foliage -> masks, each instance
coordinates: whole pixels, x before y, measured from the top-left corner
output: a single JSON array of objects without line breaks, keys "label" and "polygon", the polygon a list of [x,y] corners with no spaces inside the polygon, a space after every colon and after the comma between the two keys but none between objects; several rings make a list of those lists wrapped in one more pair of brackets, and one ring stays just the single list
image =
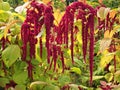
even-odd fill
[{"label": "foliage", "polygon": [[[107,1],[105,0],[101,0],[103,4],[107,7],[114,8],[118,8],[120,5],[119,6],[120,1],[118,0],[114,1],[116,0],[111,0]],[[93,5],[98,3],[99,0],[87,0],[94,3]]]}]

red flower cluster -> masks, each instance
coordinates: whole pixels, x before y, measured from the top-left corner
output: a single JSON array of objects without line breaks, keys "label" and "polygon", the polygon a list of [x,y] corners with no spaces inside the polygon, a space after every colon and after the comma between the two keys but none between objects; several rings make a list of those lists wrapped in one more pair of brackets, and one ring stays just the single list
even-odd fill
[{"label": "red flower cluster", "polygon": [[[35,1],[35,0],[31,2],[30,6],[31,7],[27,9],[27,15],[26,19],[23,24],[21,30],[21,35],[23,43],[23,55],[22,59],[25,61],[28,54],[30,57],[30,59],[28,65],[29,76],[31,77],[32,74],[30,74],[31,70],[32,70],[30,62],[32,58],[35,58],[35,45],[36,45],[38,41],[35,37],[41,32],[41,28],[44,23],[46,30],[46,39],[47,57],[48,62],[50,65],[50,69],[52,66],[53,61],[54,63],[54,70],[56,70],[56,64],[58,57],[59,56],[60,56],[63,68],[63,72],[64,71],[65,65],[64,61],[64,57],[63,45],[65,45],[64,48],[70,48],[71,50],[71,57],[73,64],[74,62],[74,57],[73,53],[74,45],[74,40],[75,42],[74,35],[77,33],[74,33],[74,30],[76,30],[76,26],[74,26],[74,19],[81,19],[82,21],[82,40],[83,44],[82,49],[83,47],[83,52],[84,60],[86,60],[86,56],[87,52],[88,41],[90,42],[89,46],[89,50],[90,68],[90,83],[92,84],[93,63],[94,51],[94,16],[96,12],[95,11],[92,7],[86,4],[84,4],[81,2],[75,2],[66,8],[66,11],[60,22],[58,26],[55,26],[53,22],[54,20],[53,11],[51,6],[42,4]],[[40,37],[40,57],[42,57],[42,37]],[[68,40],[69,42],[69,34],[71,43],[69,46]],[[52,61],[51,59],[50,57],[52,57]],[[78,12],[77,14],[75,13]],[[29,52],[31,53],[28,53]]]}]

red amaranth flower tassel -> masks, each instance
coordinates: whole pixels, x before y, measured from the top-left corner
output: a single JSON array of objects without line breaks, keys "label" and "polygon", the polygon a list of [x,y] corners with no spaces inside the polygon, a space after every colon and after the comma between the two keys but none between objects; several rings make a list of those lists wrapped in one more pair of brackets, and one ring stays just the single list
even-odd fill
[{"label": "red amaranth flower tassel", "polygon": [[43,48],[42,43],[42,36],[40,39],[40,56],[42,59],[42,46]]},{"label": "red amaranth flower tassel", "polygon": [[21,29],[21,36],[23,43],[23,48],[22,46],[23,54],[22,59],[25,60],[26,60],[27,52],[27,45],[29,34],[29,25],[25,22],[24,22]]},{"label": "red amaranth flower tassel", "polygon": [[56,69],[57,57],[57,50],[55,45],[53,45],[53,54],[54,66],[54,72]]},{"label": "red amaranth flower tassel", "polygon": [[62,72],[64,72],[65,65],[63,53],[61,50],[61,55],[62,67],[63,68]]},{"label": "red amaranth flower tassel", "polygon": [[54,17],[52,13],[53,13],[52,8],[53,7],[48,6],[50,7],[46,7],[44,14],[44,21],[46,29],[46,40],[47,54],[47,59],[49,64],[50,62],[50,46],[49,48],[50,44],[50,40],[49,40],[52,26],[53,26]]},{"label": "red amaranth flower tassel", "polygon": [[27,70],[28,68],[28,77],[31,77],[29,78],[33,80],[33,76],[32,71],[33,67],[31,63],[31,60],[30,60],[26,62],[28,63],[28,65]]},{"label": "red amaranth flower tassel", "polygon": [[[116,72],[116,55],[114,55],[114,72]],[[116,51],[115,40],[113,41],[114,45],[114,53]]]},{"label": "red amaranth flower tassel", "polygon": [[89,36],[90,40],[89,53],[89,62],[90,76],[90,85],[92,85],[93,75],[93,67],[94,53],[94,16],[91,12],[91,16],[90,14],[89,19],[90,26],[89,24],[90,30],[90,38]]}]

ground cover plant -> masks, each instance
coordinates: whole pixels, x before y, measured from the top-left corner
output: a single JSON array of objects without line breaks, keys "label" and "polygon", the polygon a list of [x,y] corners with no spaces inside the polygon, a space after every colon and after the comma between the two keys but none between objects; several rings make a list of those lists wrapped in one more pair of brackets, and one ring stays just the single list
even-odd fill
[{"label": "ground cover plant", "polygon": [[1,90],[119,90],[120,88],[120,42],[120,11],[119,6],[105,4],[104,0],[93,1],[79,0],[52,0],[54,1],[48,0],[29,0],[17,1],[13,0],[12,3],[10,0],[6,1],[0,0],[0,84]]}]

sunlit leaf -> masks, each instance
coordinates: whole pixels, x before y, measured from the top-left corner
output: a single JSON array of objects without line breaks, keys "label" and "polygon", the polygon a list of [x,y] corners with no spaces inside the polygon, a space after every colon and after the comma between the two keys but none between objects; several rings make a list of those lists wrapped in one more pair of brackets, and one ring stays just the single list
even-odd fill
[{"label": "sunlit leaf", "polygon": [[116,25],[113,29],[112,31],[115,33],[115,32],[119,32],[120,30],[120,25]]},{"label": "sunlit leaf", "polygon": [[93,76],[93,80],[98,80],[104,78],[104,76]]},{"label": "sunlit leaf", "polygon": [[43,3],[47,4],[52,1],[50,0],[42,0]]},{"label": "sunlit leaf", "polygon": [[97,31],[96,29],[94,33],[97,34],[99,30],[98,28]]},{"label": "sunlit leaf", "polygon": [[79,18],[78,20],[75,20],[74,25],[77,26],[79,30],[82,30],[82,22]]},{"label": "sunlit leaf", "polygon": [[6,11],[0,10],[0,20],[5,21],[7,21],[9,19],[10,15],[10,13]]},{"label": "sunlit leaf", "polygon": [[9,11],[10,10],[10,6],[8,2],[3,2],[1,3],[0,4],[0,10]]},{"label": "sunlit leaf", "polygon": [[114,80],[119,83],[120,83],[120,70],[119,70],[115,72],[114,76]]},{"label": "sunlit leaf", "polygon": [[58,9],[55,9],[54,11],[54,15],[55,21],[54,19],[55,25],[58,25],[60,23],[61,19],[64,14],[64,12],[62,12]]},{"label": "sunlit leaf", "polygon": [[112,38],[113,34],[114,33],[110,33],[113,31],[107,30],[106,30],[104,34],[104,38]]},{"label": "sunlit leaf", "polygon": [[24,2],[28,2],[30,0],[23,0]]},{"label": "sunlit leaf", "polygon": [[107,16],[110,10],[110,8],[100,7],[102,8],[99,8],[97,12],[97,16],[102,20],[104,20]]},{"label": "sunlit leaf", "polygon": [[48,85],[48,83],[41,81],[35,81],[34,83],[33,81],[30,85],[30,89],[31,88],[35,85],[39,85],[43,84],[44,85]]},{"label": "sunlit leaf", "polygon": [[117,12],[116,10],[111,10],[109,14],[109,16],[110,18],[114,18]]},{"label": "sunlit leaf", "polygon": [[80,68],[74,67],[72,67],[71,70],[71,72],[73,72],[80,75],[81,73],[81,72]]},{"label": "sunlit leaf", "polygon": [[105,75],[105,79],[109,82],[113,79],[113,74],[112,73],[108,73]]},{"label": "sunlit leaf", "polygon": [[4,38],[6,38],[8,31],[11,27],[13,25],[17,22],[19,21],[17,20],[15,20],[7,24],[6,28],[4,30]]},{"label": "sunlit leaf", "polygon": [[114,66],[112,65],[109,66],[109,71],[112,73],[114,73]]},{"label": "sunlit leaf", "polygon": [[110,63],[114,56],[114,54],[110,54],[106,49],[102,54],[100,62],[100,67],[104,69],[106,66],[106,65]]},{"label": "sunlit leaf", "polygon": [[73,90],[79,90],[78,85],[76,84],[69,84],[69,87]]}]

